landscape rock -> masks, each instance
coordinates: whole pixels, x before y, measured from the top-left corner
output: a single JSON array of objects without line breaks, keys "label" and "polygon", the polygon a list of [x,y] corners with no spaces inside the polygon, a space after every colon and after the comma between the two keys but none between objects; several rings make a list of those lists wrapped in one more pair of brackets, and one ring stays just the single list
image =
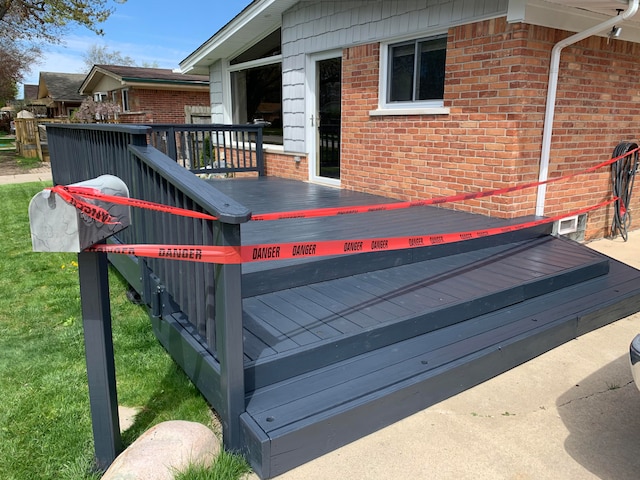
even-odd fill
[{"label": "landscape rock", "polygon": [[103,476],[101,480],[172,480],[177,472],[184,470],[191,464],[200,464],[211,465],[220,451],[220,442],[211,429],[201,424],[195,422],[179,421],[167,421],[153,427],[138,438],[135,442],[119,455]]}]

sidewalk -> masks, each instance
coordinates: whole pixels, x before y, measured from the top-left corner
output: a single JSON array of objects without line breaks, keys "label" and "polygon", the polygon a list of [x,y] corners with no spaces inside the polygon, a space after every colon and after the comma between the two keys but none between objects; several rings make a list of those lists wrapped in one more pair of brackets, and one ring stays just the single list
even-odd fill
[{"label": "sidewalk", "polygon": [[42,166],[31,170],[26,174],[0,176],[0,185],[35,182],[52,182],[50,163],[44,163]]},{"label": "sidewalk", "polygon": [[[432,480],[498,480],[502,479],[525,480],[587,480],[591,479],[634,480],[640,477],[640,394],[632,380],[628,358],[629,343],[640,330],[640,314],[635,314],[580,337],[503,374],[278,477],[282,480],[323,480],[336,478],[354,480],[374,480],[386,478]],[[593,242],[587,246],[640,269],[640,230],[630,233],[628,243],[618,239]]]}]

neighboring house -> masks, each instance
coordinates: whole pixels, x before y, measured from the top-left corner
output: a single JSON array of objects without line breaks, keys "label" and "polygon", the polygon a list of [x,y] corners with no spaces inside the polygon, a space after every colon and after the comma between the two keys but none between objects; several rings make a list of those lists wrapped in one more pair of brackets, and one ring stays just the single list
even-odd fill
[{"label": "neighboring house", "polygon": [[119,122],[126,123],[211,123],[209,88],[209,76],[197,75],[184,75],[167,69],[109,65],[94,65],[82,83],[79,90],[82,96],[91,96],[97,101],[111,101],[120,105]]},{"label": "neighboring house", "polygon": [[23,87],[23,97],[25,102],[28,103],[38,98],[38,92],[39,86],[35,84],[24,84]]},{"label": "neighboring house", "polygon": [[[36,99],[31,101],[30,105],[46,107],[46,117],[51,118],[66,117],[70,117],[74,111],[79,107],[83,99],[78,90],[86,75],[73,73],[40,72],[39,79],[38,90]],[[27,93],[25,90],[25,100]]]},{"label": "neighboring house", "polygon": [[[312,1],[288,0],[256,0],[179,64],[185,74],[209,74],[211,89],[211,111],[213,123],[265,122],[267,174],[321,183],[408,200],[497,188],[575,173],[610,158],[616,145],[623,140],[637,140],[640,132],[640,98],[637,75],[640,52],[640,13],[636,14],[637,0],[629,4],[608,0],[471,0],[464,2],[448,0]],[[598,203],[612,194],[608,169],[544,187],[455,204],[455,208],[500,217],[536,215],[556,216]],[[578,220],[586,224],[586,239],[605,236],[609,232],[612,206],[589,213]],[[552,50],[557,44],[559,67],[551,69]],[[640,206],[636,197],[630,208]]]}]

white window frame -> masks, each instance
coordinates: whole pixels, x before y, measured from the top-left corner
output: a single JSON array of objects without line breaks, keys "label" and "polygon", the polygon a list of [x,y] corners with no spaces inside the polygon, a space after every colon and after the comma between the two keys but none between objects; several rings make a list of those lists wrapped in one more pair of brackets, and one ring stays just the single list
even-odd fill
[{"label": "white window frame", "polygon": [[[227,62],[223,65],[225,72],[225,77],[223,87],[223,96],[226,100],[224,104],[225,115],[226,121],[232,124],[234,123],[234,119],[233,99],[231,83],[231,73],[258,67],[281,64],[283,59],[282,54],[232,65]],[[284,146],[276,144],[265,144],[263,145],[275,151],[284,151]],[[284,141],[284,128],[283,130],[283,143]],[[281,76],[281,84],[282,82],[282,74]]]},{"label": "white window frame", "polygon": [[93,95],[94,98],[93,98],[95,102],[99,103],[103,102],[107,99],[108,95],[108,93],[106,92],[95,92]]},{"label": "white window frame", "polygon": [[122,107],[122,111],[124,112],[128,112],[130,111],[129,98],[129,90],[125,88],[121,90]]},{"label": "white window frame", "polygon": [[427,36],[411,37],[380,43],[379,83],[378,100],[379,98],[378,108],[369,112],[370,116],[403,115],[450,114],[450,109],[444,106],[444,99],[429,100],[405,102],[387,102],[390,85],[389,78],[390,59],[389,54],[391,47],[405,42],[412,41],[417,42],[423,40],[435,39],[447,33],[445,31]]}]

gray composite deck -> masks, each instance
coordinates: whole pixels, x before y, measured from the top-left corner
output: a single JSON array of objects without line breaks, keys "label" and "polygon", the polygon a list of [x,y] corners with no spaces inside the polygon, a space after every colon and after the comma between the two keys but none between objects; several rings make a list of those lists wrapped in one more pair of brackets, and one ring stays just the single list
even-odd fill
[{"label": "gray composite deck", "polygon": [[[640,309],[640,273],[572,241],[550,236],[550,225],[477,240],[404,251],[244,264],[242,281],[246,400],[246,412],[241,416],[248,458],[260,476],[269,478],[478,383],[592,329]],[[372,238],[480,230],[519,222],[524,219],[505,220],[432,207],[415,208],[345,216],[242,224],[242,244]],[[214,186],[255,213],[355,205],[387,203],[390,199],[294,181],[265,177],[257,179],[213,180]]]},{"label": "gray composite deck", "polygon": [[[261,478],[270,478],[451,396],[589,331],[640,310],[640,272],[574,242],[550,236],[551,225],[542,225],[515,232],[417,249],[232,265],[197,264],[169,259],[138,258],[128,255],[109,255],[110,261],[139,295],[147,311],[156,336],[222,418],[224,447],[241,450]],[[526,219],[504,220],[431,207],[324,218],[245,223],[251,211],[255,213],[390,202],[385,198],[272,177],[201,180],[149,144],[150,127],[118,125],[48,126],[54,183],[68,185],[109,173],[120,177],[128,186],[133,197],[218,215],[220,221],[198,220],[133,209],[131,226],[111,240],[115,243],[228,246],[313,240],[382,238],[478,230],[517,223]],[[241,153],[255,159],[252,170],[264,172],[258,127],[214,125],[178,128],[193,133],[244,132],[255,136],[256,151]],[[174,129],[160,126],[161,137]],[[439,448],[420,437],[426,448]]]}]

